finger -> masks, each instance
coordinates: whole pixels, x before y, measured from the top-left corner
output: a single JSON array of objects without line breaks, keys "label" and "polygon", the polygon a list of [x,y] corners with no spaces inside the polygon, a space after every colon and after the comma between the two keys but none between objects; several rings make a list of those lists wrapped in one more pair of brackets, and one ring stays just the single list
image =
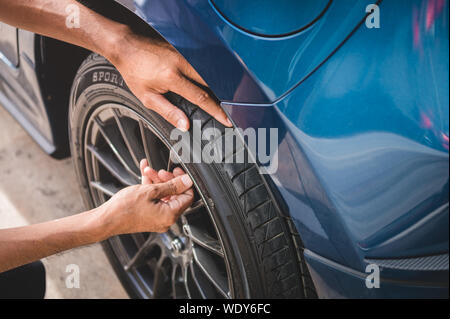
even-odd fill
[{"label": "finger", "polygon": [[152,184],[152,180],[150,178],[148,173],[149,169],[148,162],[146,159],[142,159],[140,162],[140,170],[142,178],[141,179],[141,184],[145,185],[148,184]]},{"label": "finger", "polygon": [[157,184],[162,182],[159,177],[157,171],[150,167],[147,167],[144,172],[146,175],[146,176],[150,181],[150,183]]},{"label": "finger", "polygon": [[142,159],[140,162],[140,169],[142,175],[144,170],[148,165],[148,163],[147,159]]},{"label": "finger", "polygon": [[165,170],[162,170],[158,171],[158,176],[161,180],[162,182],[166,182],[174,178],[174,174],[166,171]]},{"label": "finger", "polygon": [[[180,176],[185,174],[185,173],[182,168],[176,167],[173,172],[173,175],[176,177]],[[190,189],[185,192],[186,193],[188,193],[193,195],[193,191],[194,190]],[[180,195],[175,195],[170,198],[172,198]]]},{"label": "finger", "polygon": [[203,79],[191,65],[184,59],[183,59],[181,63],[180,68],[181,72],[187,77],[204,86],[208,86],[204,80]]},{"label": "finger", "polygon": [[[182,196],[186,194],[192,196],[194,196],[194,192],[193,188],[191,188],[189,189],[182,194],[180,195],[175,195],[171,196],[171,200],[173,198],[179,197],[177,196]],[[182,175],[184,175],[184,172],[180,169],[182,172],[181,176]]]},{"label": "finger", "polygon": [[173,175],[176,177],[180,176],[184,174],[186,173],[183,171],[184,170],[178,167],[176,167],[173,171]]},{"label": "finger", "polygon": [[194,196],[192,190],[190,190],[180,195],[174,196],[168,201],[167,200],[167,205],[169,206],[171,211],[177,216],[174,217],[178,218],[185,210],[191,206],[193,201]]},{"label": "finger", "polygon": [[185,113],[168,101],[163,95],[159,94],[151,93],[147,93],[142,100],[143,105],[148,108],[153,110],[159,114],[170,123],[182,131],[186,132],[189,128],[189,121]]},{"label": "finger", "polygon": [[[160,170],[159,172],[158,170],[158,176],[161,181],[162,182],[166,182],[174,178],[174,175],[171,173],[164,170]],[[170,197],[170,196],[161,199],[164,201],[168,201],[170,198]]]},{"label": "finger", "polygon": [[164,183],[156,184],[153,185],[150,191],[150,195],[152,199],[161,199],[173,195],[177,195],[181,194],[185,192],[192,187],[193,183],[190,177],[186,173],[184,175],[174,178]]},{"label": "finger", "polygon": [[225,113],[215,100],[204,90],[190,81],[182,75],[181,75],[170,90],[182,96],[187,99],[192,103],[197,105],[212,116],[221,123],[226,126],[233,126]]}]

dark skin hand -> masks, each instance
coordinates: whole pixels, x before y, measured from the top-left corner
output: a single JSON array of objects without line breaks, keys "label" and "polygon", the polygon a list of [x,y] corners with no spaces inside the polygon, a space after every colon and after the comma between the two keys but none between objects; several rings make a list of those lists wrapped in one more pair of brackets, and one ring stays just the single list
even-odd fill
[{"label": "dark skin hand", "polygon": [[[189,122],[187,116],[178,108],[169,102],[162,94],[170,91],[177,93],[206,111],[227,127],[232,125],[222,109],[206,91],[192,83],[189,79],[206,86],[205,82],[186,60],[172,47],[167,43],[135,34],[129,27],[106,18],[73,0],[0,0],[0,21],[27,30],[80,46],[104,56],[118,69],[131,91],[142,103],[146,107],[155,111],[180,130],[185,131],[189,130]],[[71,5],[77,5],[80,10],[80,28],[67,28],[66,23],[67,17],[66,8]]]}]

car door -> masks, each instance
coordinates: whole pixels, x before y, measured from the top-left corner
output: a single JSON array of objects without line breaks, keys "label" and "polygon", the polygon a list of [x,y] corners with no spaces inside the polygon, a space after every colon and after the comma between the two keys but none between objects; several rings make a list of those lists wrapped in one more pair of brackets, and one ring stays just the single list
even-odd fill
[{"label": "car door", "polygon": [[0,107],[6,108],[11,114],[30,134],[47,153],[52,153],[55,148],[53,144],[53,138],[47,112],[42,98],[42,94],[38,76],[38,69],[36,63],[35,51],[36,35],[31,32],[19,29],[0,22]]}]

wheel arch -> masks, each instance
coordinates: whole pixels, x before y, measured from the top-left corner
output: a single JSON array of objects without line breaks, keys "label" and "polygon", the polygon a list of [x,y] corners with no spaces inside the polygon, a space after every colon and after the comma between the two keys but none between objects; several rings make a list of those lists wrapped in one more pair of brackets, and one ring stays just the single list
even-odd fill
[{"label": "wheel arch", "polygon": [[78,68],[90,52],[79,47],[40,35],[35,35],[35,44],[36,72],[45,109],[46,110],[53,137],[53,143],[56,150],[50,154],[53,158],[61,159],[70,156],[68,133],[68,115],[69,99],[72,83]]}]

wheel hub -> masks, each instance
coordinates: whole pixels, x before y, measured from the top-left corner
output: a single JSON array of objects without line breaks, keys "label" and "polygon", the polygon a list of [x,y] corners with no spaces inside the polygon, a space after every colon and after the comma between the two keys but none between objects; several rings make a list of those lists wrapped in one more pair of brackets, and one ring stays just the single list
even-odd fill
[{"label": "wheel hub", "polygon": [[184,246],[182,242],[179,238],[176,238],[172,240],[171,245],[171,249],[174,255],[178,255],[182,253],[182,251],[184,248]]}]

